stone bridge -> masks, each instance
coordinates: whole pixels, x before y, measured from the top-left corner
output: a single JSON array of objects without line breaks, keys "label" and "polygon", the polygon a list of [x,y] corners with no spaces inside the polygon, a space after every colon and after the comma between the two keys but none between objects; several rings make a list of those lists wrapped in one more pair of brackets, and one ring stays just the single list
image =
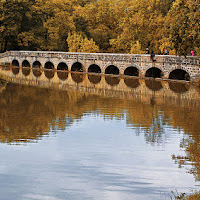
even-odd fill
[{"label": "stone bridge", "polygon": [[[66,71],[76,71],[90,73],[107,74],[122,75],[142,77],[148,77],[168,79],[173,79],[191,81],[195,81],[200,75],[200,61],[199,57],[188,56],[186,57],[182,56],[160,55],[156,55],[152,60],[152,56],[148,54],[141,55],[137,54],[120,54],[98,53],[82,53],[60,52],[32,51],[8,51],[0,54],[0,62],[1,66],[7,66],[17,68],[29,68],[34,71],[35,69],[38,72],[34,74],[38,76],[42,75],[38,71],[53,71],[57,70]],[[50,76],[47,78],[51,78]]]}]

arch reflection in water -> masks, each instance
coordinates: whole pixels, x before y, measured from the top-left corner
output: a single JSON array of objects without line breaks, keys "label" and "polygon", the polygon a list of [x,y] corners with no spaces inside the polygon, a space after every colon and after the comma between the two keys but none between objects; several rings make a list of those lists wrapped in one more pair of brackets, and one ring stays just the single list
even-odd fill
[{"label": "arch reflection in water", "polygon": [[22,68],[22,73],[26,76],[28,76],[30,73],[31,69],[29,68]]},{"label": "arch reflection in water", "polygon": [[57,71],[57,74],[60,79],[64,81],[65,80],[69,77],[68,76],[69,72],[65,71]]},{"label": "arch reflection in water", "polygon": [[170,79],[180,80],[184,80],[189,81],[190,79],[190,77],[188,73],[184,70],[180,69],[175,69],[177,70],[174,70],[170,73],[169,78]]},{"label": "arch reflection in water", "polygon": [[115,86],[119,84],[120,80],[120,78],[119,77],[105,76],[105,79],[108,84],[112,86]]},{"label": "arch reflection in water", "polygon": [[100,82],[101,80],[101,75],[88,75],[88,79],[91,83],[96,84]]},{"label": "arch reflection in water", "polygon": [[19,73],[20,69],[18,68],[12,68],[12,70],[13,74],[17,75]]},{"label": "arch reflection in water", "polygon": [[80,83],[84,80],[85,76],[85,74],[79,73],[73,72],[75,73],[71,72],[71,76],[74,82],[79,83]]},{"label": "arch reflection in water", "polygon": [[34,75],[34,76],[38,77],[41,76],[42,72],[40,68],[41,68],[41,63],[39,61],[35,61],[32,66],[32,71]]},{"label": "arch reflection in water", "polygon": [[22,63],[22,73],[26,76],[28,76],[29,75],[31,70],[30,69],[30,63],[26,60],[25,59]]},{"label": "arch reflection in water", "polygon": [[133,78],[124,78],[124,82],[128,87],[133,88],[137,88],[140,84],[139,79]]},{"label": "arch reflection in water", "polygon": [[145,77],[146,77],[161,78],[162,76],[162,72],[159,68],[153,67],[151,68],[149,68],[146,72]]},{"label": "arch reflection in water", "polygon": [[50,79],[54,77],[55,72],[53,71],[54,67],[53,62],[52,64],[49,60],[47,63],[46,61],[44,68],[46,69],[45,72],[45,76]]},{"label": "arch reflection in water", "polygon": [[148,88],[153,91],[158,91],[162,89],[163,87],[160,81],[152,80],[154,79],[148,79],[150,80],[145,80],[145,83]]},{"label": "arch reflection in water", "polygon": [[187,92],[190,88],[190,85],[188,84],[173,82],[169,82],[169,87],[173,92],[178,93],[183,93]]}]

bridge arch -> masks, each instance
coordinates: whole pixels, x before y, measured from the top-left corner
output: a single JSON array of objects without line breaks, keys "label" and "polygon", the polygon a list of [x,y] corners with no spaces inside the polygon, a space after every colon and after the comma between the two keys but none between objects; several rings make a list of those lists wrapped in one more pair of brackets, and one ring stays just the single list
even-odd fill
[{"label": "bridge arch", "polygon": [[152,67],[148,69],[145,74],[145,78],[146,77],[161,78],[163,76],[163,72],[161,71],[162,70],[156,67]]},{"label": "bridge arch", "polygon": [[182,69],[176,69],[172,70],[169,74],[169,79],[179,80],[183,80],[190,81],[190,76],[188,72],[186,70]]},{"label": "bridge arch", "polygon": [[54,67],[54,64],[52,62],[48,61],[47,61],[44,66],[45,70],[46,68],[45,72],[45,76],[50,79],[54,77],[55,72],[53,71]]},{"label": "bridge arch", "polygon": [[16,75],[18,74],[20,70],[19,65],[19,64],[18,60],[14,59],[11,64],[12,68],[12,73]]},{"label": "bridge arch", "polygon": [[60,62],[57,66],[57,70],[63,70],[67,71],[68,69],[68,67],[66,63],[64,62]]},{"label": "bridge arch", "polygon": [[75,71],[82,72],[84,71],[83,65],[79,62],[75,62],[75,64],[74,62],[71,68],[71,71]]},{"label": "bridge arch", "polygon": [[88,72],[97,73],[101,73],[101,69],[97,64],[93,64],[89,66],[88,71]]},{"label": "bridge arch", "polygon": [[127,67],[124,71],[124,75],[133,76],[139,76],[139,72],[138,68],[133,66],[131,66]]},{"label": "bridge arch", "polygon": [[47,61],[44,66],[45,69],[54,69],[54,64],[52,62],[48,61]]},{"label": "bridge arch", "polygon": [[60,62],[57,67],[57,71],[58,69],[57,74],[57,75],[60,79],[64,81],[65,80],[68,78],[68,67],[66,63],[64,62]]},{"label": "bridge arch", "polygon": [[32,65],[32,71],[34,75],[35,76],[37,77],[41,76],[42,72],[41,70],[40,70],[42,65],[41,64],[39,61],[35,61]]},{"label": "bridge arch", "polygon": [[119,73],[119,68],[114,65],[109,65],[105,70],[105,74],[113,74],[118,75]]},{"label": "bridge arch", "polygon": [[41,68],[42,65],[41,64],[39,61],[35,61],[34,63],[33,61],[32,68]]},{"label": "bridge arch", "polygon": [[19,63],[18,60],[14,59],[11,64],[13,68],[14,67],[19,67]]},{"label": "bridge arch", "polygon": [[25,59],[22,63],[22,73],[26,76],[28,76],[30,73],[30,63],[26,60]]},{"label": "bridge arch", "polygon": [[22,67],[29,67],[30,69],[30,63],[26,60],[25,59],[22,63]]}]

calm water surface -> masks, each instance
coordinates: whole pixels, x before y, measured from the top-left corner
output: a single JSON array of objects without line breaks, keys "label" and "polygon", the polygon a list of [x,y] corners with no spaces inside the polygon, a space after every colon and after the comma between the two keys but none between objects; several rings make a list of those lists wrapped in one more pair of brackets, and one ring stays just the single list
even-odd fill
[{"label": "calm water surface", "polygon": [[188,194],[199,189],[200,181],[200,146],[199,142],[200,136],[200,107],[197,101],[182,99],[179,93],[176,100],[171,100],[160,103],[154,99],[147,100],[143,99],[132,99],[120,97],[110,97],[75,91],[64,91],[9,83],[0,91],[0,155],[1,159],[0,166],[0,199],[9,199],[21,200],[25,199],[42,200],[50,199],[59,200],[63,199],[72,200],[128,200],[132,199],[151,200],[169,199],[173,196],[171,191],[180,193],[184,192]]}]

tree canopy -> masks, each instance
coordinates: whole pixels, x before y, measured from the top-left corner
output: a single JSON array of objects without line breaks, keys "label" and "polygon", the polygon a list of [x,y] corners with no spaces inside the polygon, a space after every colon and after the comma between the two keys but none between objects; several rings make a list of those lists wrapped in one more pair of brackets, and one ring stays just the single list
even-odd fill
[{"label": "tree canopy", "polygon": [[151,50],[158,54],[163,54],[164,47],[168,48],[170,54],[185,55],[189,55],[191,50],[195,51],[196,55],[200,55],[200,30],[199,26],[200,6],[200,0],[105,0],[12,0],[0,0],[0,51],[3,52],[7,50],[45,50],[68,51],[93,52],[136,53],[144,53],[147,47]]}]

